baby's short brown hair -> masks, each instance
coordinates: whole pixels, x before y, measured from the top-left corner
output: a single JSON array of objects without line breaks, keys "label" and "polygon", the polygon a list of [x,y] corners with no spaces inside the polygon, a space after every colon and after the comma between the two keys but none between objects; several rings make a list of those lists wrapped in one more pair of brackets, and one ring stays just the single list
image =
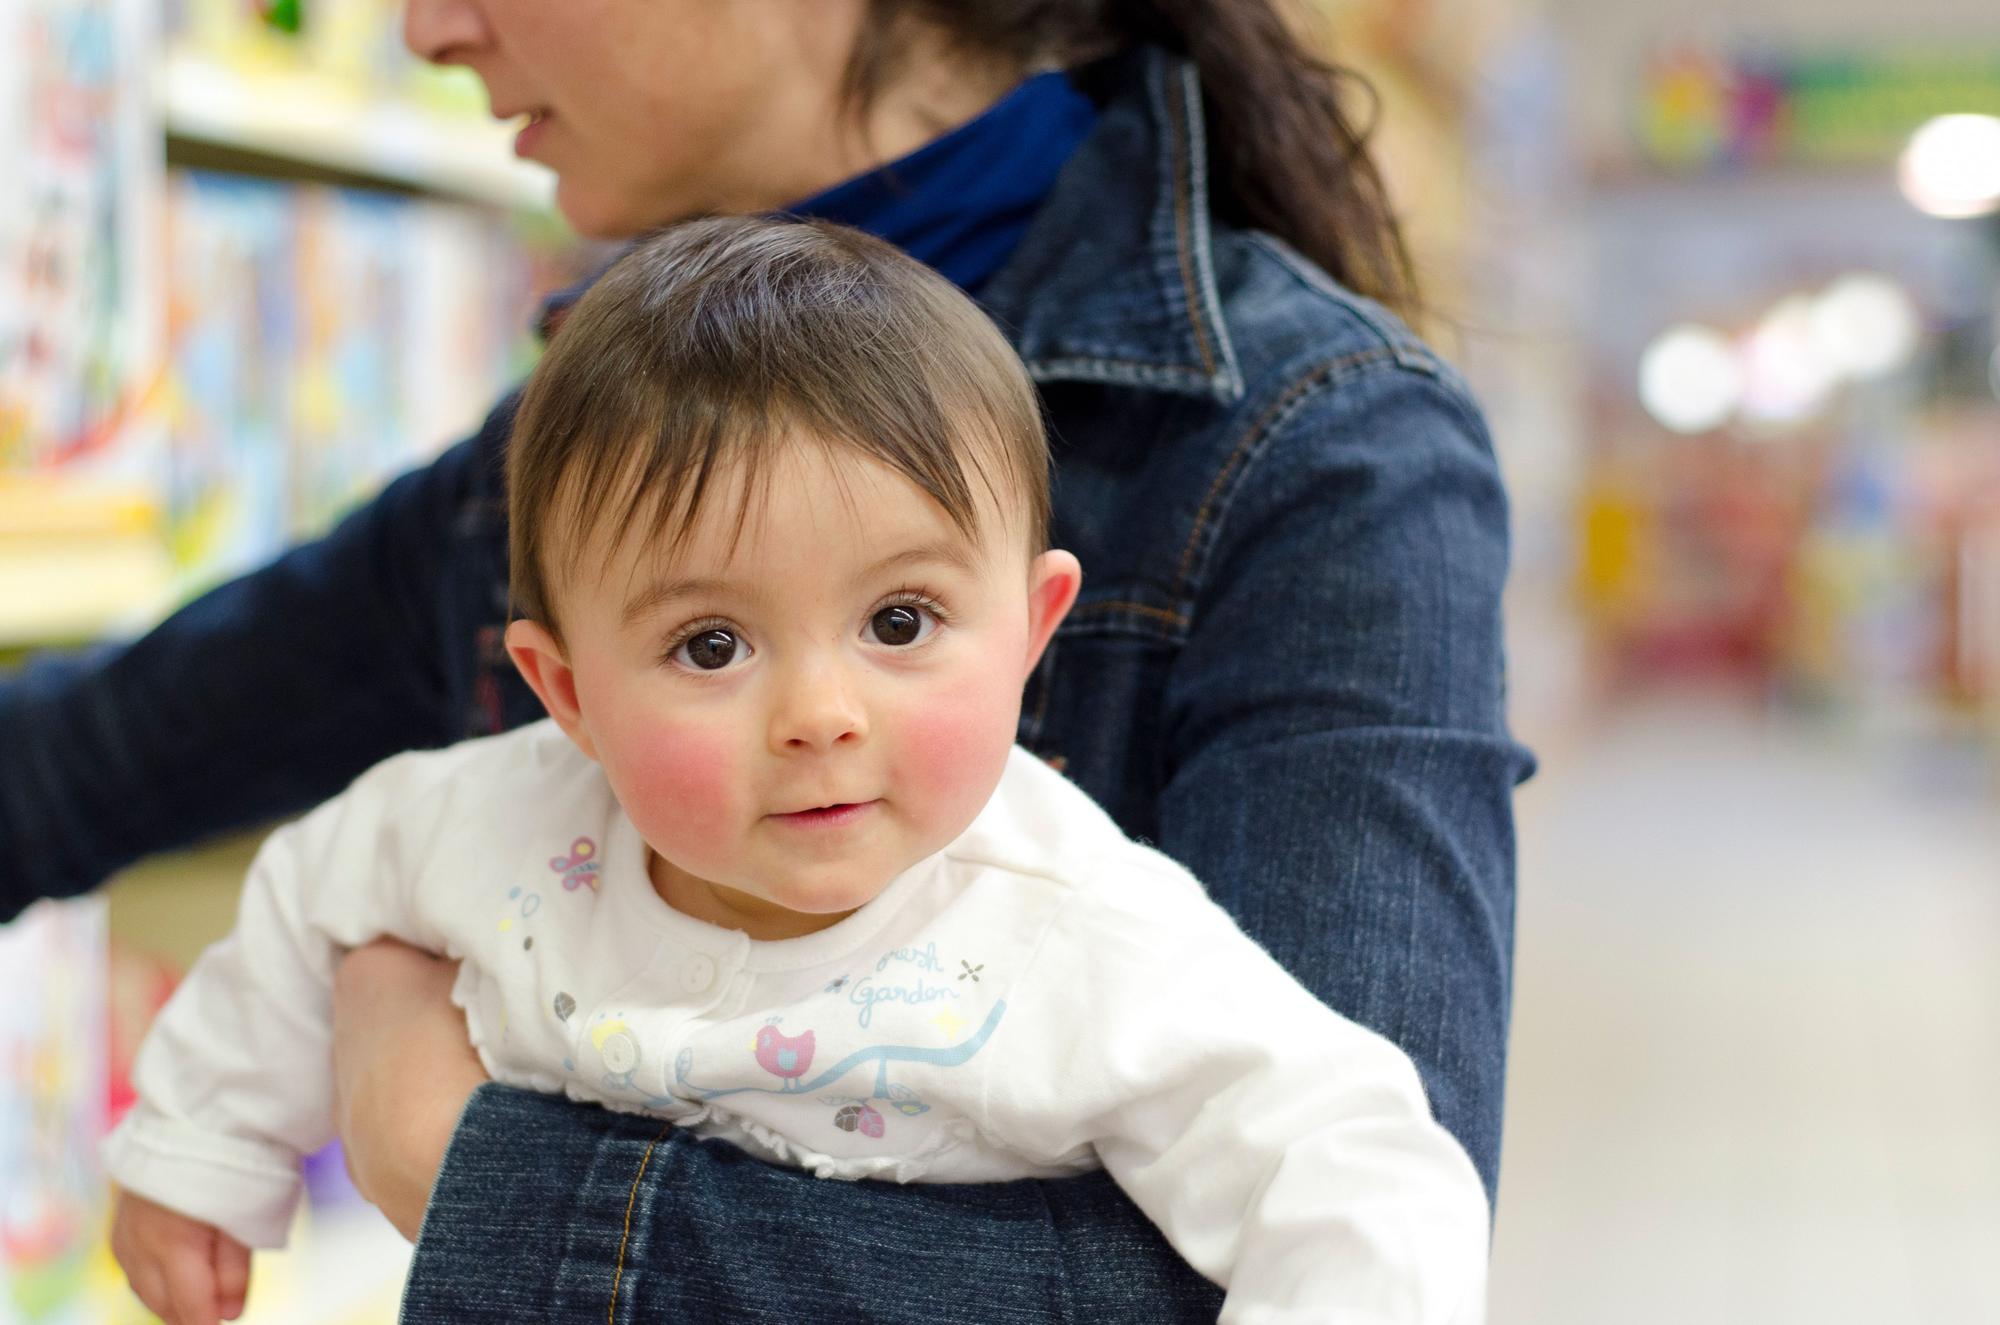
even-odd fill
[{"label": "baby's short brown hair", "polygon": [[512,591],[516,612],[558,631],[552,586],[573,569],[593,535],[606,533],[614,547],[644,518],[670,554],[685,539],[719,470],[743,464],[745,506],[775,448],[796,437],[848,448],[892,467],[933,498],[968,537],[979,527],[975,481],[986,488],[996,509],[1023,519],[1032,553],[1046,546],[1049,511],[1048,450],[1037,397],[1017,356],[985,314],[949,281],[880,239],[823,222],[715,217],[670,227],[633,247],[573,307],[529,381],[506,454]]}]

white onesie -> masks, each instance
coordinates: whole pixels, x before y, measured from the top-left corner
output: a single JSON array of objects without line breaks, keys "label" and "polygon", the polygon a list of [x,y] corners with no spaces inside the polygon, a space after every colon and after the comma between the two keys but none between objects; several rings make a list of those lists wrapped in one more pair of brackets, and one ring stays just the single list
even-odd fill
[{"label": "white onesie", "polygon": [[964,1182],[1107,1170],[1194,1268],[1227,1288],[1224,1320],[1464,1322],[1482,1318],[1488,1208],[1472,1163],[1431,1116],[1414,1067],[1393,1044],[1329,1011],[1236,927],[1180,865],[1127,837],[1083,791],[1017,747],[991,803],[955,843],[898,876],[877,899],[822,932],[763,942],[674,912],[650,886],[646,846],[599,772],[550,721],[515,732],[388,760],[266,843],[250,873],[235,931],[201,958],[156,1022],[134,1071],[141,1102],[107,1141],[107,1168],[120,1185],[265,1248],[282,1244],[301,1186],[297,1162],[333,1135],[329,983],[341,950],[389,934],[462,962],[454,993],[484,1065],[496,1080],[659,1117],[826,1177]]}]

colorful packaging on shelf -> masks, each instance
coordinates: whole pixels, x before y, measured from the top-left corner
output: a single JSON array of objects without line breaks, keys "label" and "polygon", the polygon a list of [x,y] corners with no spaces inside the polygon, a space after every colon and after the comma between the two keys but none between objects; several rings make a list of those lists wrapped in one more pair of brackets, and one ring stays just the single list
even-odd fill
[{"label": "colorful packaging on shelf", "polygon": [[0,1319],[57,1325],[98,1319],[88,1286],[103,1207],[103,1187],[97,1151],[106,1126],[105,906],[100,899],[41,904],[0,930]]},{"label": "colorful packaging on shelf", "polygon": [[253,567],[297,539],[314,536],[388,479],[469,433],[518,368],[533,270],[530,257],[502,216],[463,205],[185,170],[170,177],[170,518],[177,556],[194,588]]}]

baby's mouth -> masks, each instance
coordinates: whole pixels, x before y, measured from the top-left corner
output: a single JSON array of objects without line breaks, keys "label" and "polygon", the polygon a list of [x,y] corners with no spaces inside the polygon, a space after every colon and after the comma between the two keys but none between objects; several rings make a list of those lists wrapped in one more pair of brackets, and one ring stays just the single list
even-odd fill
[{"label": "baby's mouth", "polygon": [[771,817],[782,823],[804,827],[836,826],[857,820],[879,803],[879,799],[862,802],[842,802],[785,813],[776,814]]}]

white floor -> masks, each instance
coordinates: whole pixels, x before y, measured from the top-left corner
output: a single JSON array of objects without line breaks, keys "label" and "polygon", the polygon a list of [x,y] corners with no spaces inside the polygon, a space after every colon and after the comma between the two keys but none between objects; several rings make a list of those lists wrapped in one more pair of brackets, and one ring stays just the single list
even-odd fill
[{"label": "white floor", "polygon": [[1518,964],[1507,1130],[1491,1303],[1492,1325],[1810,1325],[2000,1322],[2000,789],[1933,745],[1765,720],[1743,705],[1687,700],[1632,708],[1552,756],[1523,794]]}]

